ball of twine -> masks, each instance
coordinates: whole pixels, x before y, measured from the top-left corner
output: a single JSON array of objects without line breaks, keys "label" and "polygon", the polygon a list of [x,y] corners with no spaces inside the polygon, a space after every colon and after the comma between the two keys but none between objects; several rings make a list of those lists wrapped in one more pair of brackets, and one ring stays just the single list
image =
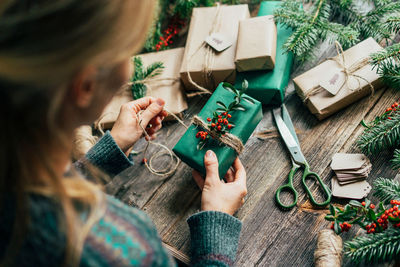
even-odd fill
[{"label": "ball of twine", "polygon": [[76,129],[74,133],[73,147],[72,151],[72,155],[75,160],[77,160],[83,157],[96,143],[98,139],[97,137],[92,135],[92,127],[88,125],[84,125]]},{"label": "ball of twine", "polygon": [[314,255],[315,267],[340,267],[341,265],[343,244],[340,236],[336,235],[334,231],[330,229],[325,229],[318,233],[317,246]]}]

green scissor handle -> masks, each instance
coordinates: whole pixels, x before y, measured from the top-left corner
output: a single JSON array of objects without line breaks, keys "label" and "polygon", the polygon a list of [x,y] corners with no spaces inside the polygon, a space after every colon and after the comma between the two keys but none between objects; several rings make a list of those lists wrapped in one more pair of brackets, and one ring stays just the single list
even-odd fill
[{"label": "green scissor handle", "polygon": [[[332,197],[330,189],[324,184],[317,173],[310,171],[310,169],[308,163],[304,163],[304,171],[302,179],[302,182],[307,194],[309,197],[312,204],[319,207],[323,207],[330,203],[331,201],[331,197]],[[314,198],[311,191],[307,185],[306,182],[307,177],[312,177],[316,178],[316,179],[322,188],[324,193],[325,193],[327,199],[323,202],[322,203],[318,203]]]},{"label": "green scissor handle", "polygon": [[[293,162],[293,166],[288,176],[288,183],[279,187],[276,192],[275,195],[276,200],[279,206],[285,209],[290,209],[294,207],[297,203],[298,199],[298,193],[295,189],[293,183],[293,178],[295,174],[300,168],[300,166],[294,163]],[[292,194],[294,199],[292,203],[288,205],[283,204],[280,199],[280,195],[282,191],[286,191],[291,193]]]}]

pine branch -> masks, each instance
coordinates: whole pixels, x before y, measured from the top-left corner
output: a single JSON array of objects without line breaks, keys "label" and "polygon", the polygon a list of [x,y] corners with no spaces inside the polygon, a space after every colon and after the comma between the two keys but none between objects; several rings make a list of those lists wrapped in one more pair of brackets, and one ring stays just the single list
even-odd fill
[{"label": "pine branch", "polygon": [[359,236],[350,241],[346,241],[344,244],[344,252],[345,256],[350,257],[353,263],[362,263],[363,261],[374,262],[390,260],[400,253],[400,229],[394,229],[392,228],[380,233],[363,236]]},{"label": "pine branch", "polygon": [[385,149],[396,147],[400,144],[400,111],[396,111],[391,115],[390,119],[386,119],[375,125],[365,130],[362,134],[357,141],[358,145],[363,152],[367,154],[374,154],[379,152]]},{"label": "pine branch", "polygon": [[396,88],[400,88],[400,43],[388,47],[383,51],[375,53],[371,55],[371,63],[373,67],[377,69],[377,73],[381,76],[386,84],[392,87]]},{"label": "pine branch", "polygon": [[400,150],[398,149],[397,148],[394,152],[394,157],[391,161],[393,169],[400,169]]},{"label": "pine branch", "polygon": [[392,200],[400,200],[400,186],[398,182],[390,179],[382,178],[378,178],[374,183],[374,190],[375,188],[374,196],[375,196],[381,201],[387,204],[388,203]]},{"label": "pine branch", "polygon": [[133,99],[137,99],[141,98],[145,96],[147,92],[147,88],[145,84],[140,81],[144,81],[146,79],[152,78],[161,74],[163,69],[164,69],[164,66],[162,62],[155,62],[144,68],[143,62],[141,58],[142,57],[134,57],[133,60],[134,68],[134,72],[132,76],[131,81],[132,83],[131,88]]}]

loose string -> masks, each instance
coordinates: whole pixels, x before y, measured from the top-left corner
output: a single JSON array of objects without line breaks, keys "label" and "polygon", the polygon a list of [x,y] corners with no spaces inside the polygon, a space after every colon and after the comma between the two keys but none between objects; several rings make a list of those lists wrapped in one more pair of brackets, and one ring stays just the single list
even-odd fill
[{"label": "loose string", "polygon": [[[215,52],[213,48],[212,48],[204,42],[195,50],[195,52],[190,56],[188,56],[186,62],[185,61],[187,71],[186,71],[189,83],[197,89],[197,91],[187,94],[188,98],[189,97],[213,93],[208,89],[200,85],[193,80],[190,73],[189,68],[190,63],[195,55],[204,48],[205,49],[205,53],[202,71],[202,73],[206,86],[210,86],[210,79],[212,71],[212,67],[215,61]],[[221,6],[218,2],[216,8],[217,8],[215,17],[210,30],[209,35],[218,31],[221,25]]]},{"label": "loose string", "polygon": [[315,267],[341,267],[342,253],[343,246],[341,237],[335,234],[332,230],[328,229],[324,229],[318,234],[317,245],[314,255]]},{"label": "loose string", "polygon": [[76,129],[74,133],[73,147],[72,151],[72,155],[75,160],[77,160],[81,158],[95,145],[98,140],[98,138],[97,137],[92,135],[92,127],[89,125],[85,125]]},{"label": "loose string", "polygon": [[[341,68],[341,72],[343,72],[345,76],[345,80],[339,89],[338,92],[342,90],[346,84],[346,87],[353,91],[361,89],[361,84],[360,79],[368,83],[371,90],[371,95],[375,94],[374,93],[374,87],[368,80],[361,76],[353,73],[369,64],[369,57],[363,59],[355,63],[349,67],[346,66],[344,52],[342,47],[339,42],[335,41],[336,51],[338,55],[335,57],[327,58],[327,60],[332,60],[336,62]],[[301,97],[305,103],[310,97],[319,93],[325,91],[325,89],[319,85],[318,85],[304,93]],[[355,77],[358,83],[357,88],[351,89],[349,85],[349,77]]]},{"label": "loose string", "polygon": [[194,116],[192,120],[193,124],[202,128],[207,132],[208,132],[211,137],[216,140],[225,145],[230,147],[234,150],[235,150],[237,154],[239,154],[243,151],[244,147],[244,146],[241,140],[237,137],[236,136],[229,133],[226,133],[222,135],[218,134],[215,130],[210,129],[210,127],[199,117],[198,116]]}]

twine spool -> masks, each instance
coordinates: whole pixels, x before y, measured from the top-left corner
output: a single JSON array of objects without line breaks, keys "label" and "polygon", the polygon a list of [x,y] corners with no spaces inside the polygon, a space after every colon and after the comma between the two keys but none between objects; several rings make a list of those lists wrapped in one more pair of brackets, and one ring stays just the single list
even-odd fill
[{"label": "twine spool", "polygon": [[342,240],[340,236],[336,235],[334,231],[329,229],[325,229],[318,233],[317,245],[316,249],[314,253],[314,261],[316,267],[340,267],[341,265],[343,244],[342,245]]},{"label": "twine spool", "polygon": [[85,125],[78,128],[74,131],[74,137],[73,142],[72,157],[76,160],[77,160],[83,157],[93,146],[97,141],[98,137],[92,135],[92,127],[88,125]]}]

